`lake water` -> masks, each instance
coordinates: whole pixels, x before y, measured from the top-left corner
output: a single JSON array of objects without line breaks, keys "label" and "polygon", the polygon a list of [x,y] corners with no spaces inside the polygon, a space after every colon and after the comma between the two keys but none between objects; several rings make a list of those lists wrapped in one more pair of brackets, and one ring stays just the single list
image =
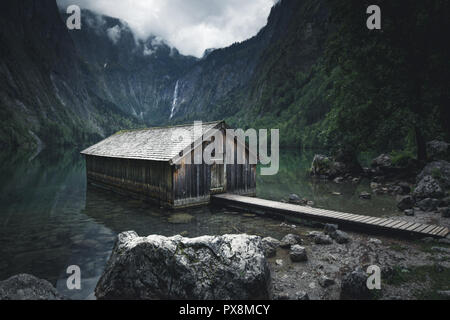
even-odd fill
[{"label": "lake water", "polygon": [[[231,233],[246,233],[280,238],[288,232],[280,226],[280,221],[239,214],[223,208],[203,207],[183,211],[194,217],[190,222],[181,224],[170,223],[171,212],[163,209],[87,186],[85,172],[84,160],[79,154],[70,152],[55,154],[44,152],[36,157],[29,155],[5,154],[0,156],[0,260],[0,281],[18,273],[29,273],[48,280],[61,292],[68,297],[77,299],[94,298],[93,291],[111,252],[117,234],[123,231],[134,230],[141,235],[158,234],[170,236],[182,233],[190,237]],[[301,153],[290,151],[281,151],[279,175],[273,176],[257,176],[257,197],[275,200],[287,199],[290,193],[295,193],[315,202],[316,207],[375,216],[396,214],[394,198],[387,196],[373,196],[373,200],[361,200],[358,196],[361,191],[370,191],[367,180],[357,184],[336,184],[332,182],[313,182],[307,173],[314,153]],[[82,276],[82,290],[69,291],[66,286],[66,268],[71,265],[80,265]],[[338,197],[333,192],[342,193]]]}]

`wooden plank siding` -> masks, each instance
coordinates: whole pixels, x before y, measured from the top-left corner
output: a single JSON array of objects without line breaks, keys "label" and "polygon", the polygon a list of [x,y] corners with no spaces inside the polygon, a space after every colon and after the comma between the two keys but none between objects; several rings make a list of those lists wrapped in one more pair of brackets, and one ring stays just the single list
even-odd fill
[{"label": "wooden plank siding", "polygon": [[88,182],[99,184],[105,187],[109,187],[114,191],[122,190],[143,199],[166,206],[173,206],[172,177],[172,167],[166,162],[143,160],[125,159],[91,156],[86,155],[86,167]]}]

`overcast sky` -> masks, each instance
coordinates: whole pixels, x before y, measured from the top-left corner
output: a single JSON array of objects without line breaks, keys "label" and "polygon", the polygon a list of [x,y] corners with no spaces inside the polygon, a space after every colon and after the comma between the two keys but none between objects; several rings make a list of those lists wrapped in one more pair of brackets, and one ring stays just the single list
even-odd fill
[{"label": "overcast sky", "polygon": [[175,47],[183,54],[201,57],[205,49],[226,47],[235,42],[240,42],[253,36],[265,25],[272,6],[278,0],[57,0],[59,6],[65,8],[69,5],[76,4],[83,9],[89,9],[110,16],[125,20],[138,38],[146,38],[151,34],[162,37],[170,45]]}]

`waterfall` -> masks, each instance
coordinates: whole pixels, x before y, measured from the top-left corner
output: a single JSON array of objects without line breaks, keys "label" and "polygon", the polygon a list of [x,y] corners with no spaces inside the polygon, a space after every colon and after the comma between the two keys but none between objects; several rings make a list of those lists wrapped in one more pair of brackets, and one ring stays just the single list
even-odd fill
[{"label": "waterfall", "polygon": [[176,85],[174,91],[173,99],[172,104],[171,112],[169,120],[170,119],[172,119],[174,115],[175,108],[177,104],[178,100],[178,96],[179,80],[177,80]]}]

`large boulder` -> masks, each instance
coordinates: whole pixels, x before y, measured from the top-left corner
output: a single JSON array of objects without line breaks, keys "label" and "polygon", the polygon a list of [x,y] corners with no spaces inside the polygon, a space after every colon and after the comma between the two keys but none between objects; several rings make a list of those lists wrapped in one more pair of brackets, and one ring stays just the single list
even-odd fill
[{"label": "large boulder", "polygon": [[431,176],[439,182],[442,186],[446,188],[450,188],[450,163],[443,160],[438,160],[440,161],[435,161],[427,164],[420,174],[416,177],[416,182],[418,182],[427,176]]},{"label": "large boulder", "polygon": [[169,238],[157,235],[153,235],[146,237],[139,237],[133,230],[119,234],[118,239],[106,268],[97,285],[95,292],[97,299],[193,299],[197,300],[220,299],[270,299],[270,271],[264,255],[263,245],[260,237],[243,235],[205,236],[191,239],[178,236]]},{"label": "large boulder", "polygon": [[427,151],[428,157],[432,160],[440,160],[449,159],[450,157],[450,144],[443,141],[434,140],[427,143]]},{"label": "large boulder", "polygon": [[433,198],[441,198],[445,196],[444,190],[443,190],[438,181],[431,176],[430,175],[426,175],[419,181],[413,193],[413,194],[416,199]]},{"label": "large boulder", "polygon": [[6,280],[0,282],[0,300],[60,300],[64,299],[52,285],[52,284],[47,281],[28,274],[21,274],[10,277]]}]

